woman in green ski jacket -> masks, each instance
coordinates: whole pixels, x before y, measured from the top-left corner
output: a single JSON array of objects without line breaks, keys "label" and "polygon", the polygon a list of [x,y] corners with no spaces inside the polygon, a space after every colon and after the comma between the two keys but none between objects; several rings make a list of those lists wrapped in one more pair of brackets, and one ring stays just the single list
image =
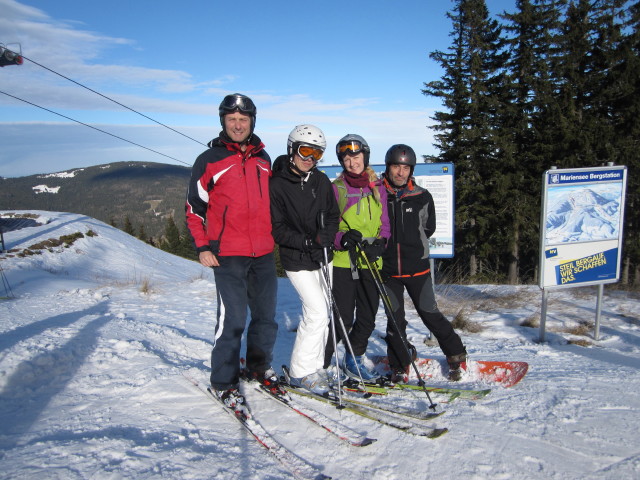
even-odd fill
[{"label": "woman in green ski jacket", "polygon": [[[333,275],[333,294],[338,312],[348,334],[348,344],[345,340],[341,326],[336,326],[337,339],[346,343],[344,361],[342,367],[347,375],[359,379],[359,374],[367,381],[376,379],[379,375],[368,368],[364,361],[369,338],[375,327],[375,320],[379,303],[379,293],[373,278],[362,255],[366,255],[369,262],[375,268],[381,268],[381,257],[390,234],[387,206],[387,192],[369,164],[370,149],[366,141],[360,135],[350,134],[342,138],[336,146],[336,153],[344,172],[332,183],[341,214],[338,234],[336,234]],[[325,351],[325,368],[329,367],[334,351],[334,344],[331,332]],[[353,355],[348,348],[350,343]]]}]

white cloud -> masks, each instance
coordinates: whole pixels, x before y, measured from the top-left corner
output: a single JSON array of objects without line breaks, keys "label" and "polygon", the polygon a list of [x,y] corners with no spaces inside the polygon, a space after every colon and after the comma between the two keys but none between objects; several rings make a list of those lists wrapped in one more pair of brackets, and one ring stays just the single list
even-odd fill
[{"label": "white cloud", "polygon": [[[13,0],[0,0],[0,30],[5,38],[19,38],[26,56],[110,98],[205,143],[220,133],[216,107],[223,96],[236,90],[242,79],[232,73],[221,71],[217,77],[204,81],[185,71],[120,65],[102,61],[111,49],[124,45],[135,46],[134,40],[93,32],[77,24],[53,19],[41,10],[20,4]],[[285,93],[252,89],[240,91],[251,96],[258,107],[257,134],[262,138],[273,158],[286,150],[286,136],[294,126],[301,123],[312,123],[324,130],[329,142],[326,163],[335,163],[332,144],[347,133],[359,133],[368,140],[372,148],[372,162],[381,163],[388,147],[396,142],[412,145],[418,155],[434,153],[432,134],[427,128],[433,111],[427,110],[389,110],[378,97],[326,98],[327,94],[317,89],[309,92],[288,86]],[[140,160],[172,163],[171,160],[77,124],[60,125],[63,120],[54,114],[0,94],[0,136],[11,139],[0,154],[0,175],[11,176],[44,173],[121,160]],[[102,127],[108,131],[191,164],[204,147],[160,127],[139,115],[26,60],[21,67],[2,69],[0,90],[81,122]],[[416,88],[416,106],[424,99]]]}]

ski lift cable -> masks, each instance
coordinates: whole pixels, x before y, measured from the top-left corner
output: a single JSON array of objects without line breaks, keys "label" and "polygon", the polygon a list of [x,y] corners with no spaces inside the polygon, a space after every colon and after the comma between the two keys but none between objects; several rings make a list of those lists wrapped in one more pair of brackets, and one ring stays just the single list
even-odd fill
[{"label": "ski lift cable", "polygon": [[192,166],[190,164],[165,154],[139,144],[109,132],[96,127],[77,120],[62,114],[36,104],[8,93],[0,90],[0,93],[36,107],[59,116],[77,123],[106,134],[136,146],[171,159],[188,166]]},{"label": "ski lift cable", "polygon": [[57,75],[108,100],[141,116],[176,133],[185,137],[197,143],[206,147],[207,145],[183,133],[156,120],[107,96],[70,78],[23,55],[21,55],[23,59],[27,60],[32,63]]}]

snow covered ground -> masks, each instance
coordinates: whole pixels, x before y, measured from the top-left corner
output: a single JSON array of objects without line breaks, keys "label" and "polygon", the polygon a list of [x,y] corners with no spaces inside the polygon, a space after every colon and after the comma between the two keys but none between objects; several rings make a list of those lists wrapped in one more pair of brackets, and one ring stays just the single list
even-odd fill
[{"label": "snow covered ground", "polygon": [[[213,273],[195,263],[161,252],[97,220],[69,213],[31,212],[42,225],[5,233],[7,252],[0,255],[2,281],[0,307],[0,479],[278,479],[294,477],[238,425],[185,379],[183,371],[206,381],[216,306]],[[437,286],[440,306],[452,318],[462,310],[470,325],[484,328],[476,333],[460,332],[473,360],[525,360],[531,366],[524,380],[512,388],[494,387],[490,395],[479,401],[459,400],[438,406],[446,412],[432,423],[450,430],[438,439],[418,438],[318,403],[309,404],[358,431],[378,439],[373,445],[360,448],[347,446],[311,423],[251,390],[246,393],[258,421],[284,445],[335,479],[640,479],[640,299],[637,293],[605,289],[600,341],[594,342],[592,325],[595,317],[595,287],[551,291],[545,344],[538,343],[538,328],[523,325],[539,320],[541,292],[536,286]],[[278,297],[279,332],[273,366],[287,364],[300,316],[299,300],[287,279],[280,279]],[[410,315],[409,336],[422,355],[442,359],[440,349],[424,342],[426,332],[416,315]],[[382,334],[386,322],[381,308],[368,353],[384,354]],[[427,408],[424,392],[380,400]],[[486,384],[466,378],[459,386],[487,388]],[[54,242],[67,234],[67,247]],[[442,378],[434,378],[433,384],[446,384]]]}]

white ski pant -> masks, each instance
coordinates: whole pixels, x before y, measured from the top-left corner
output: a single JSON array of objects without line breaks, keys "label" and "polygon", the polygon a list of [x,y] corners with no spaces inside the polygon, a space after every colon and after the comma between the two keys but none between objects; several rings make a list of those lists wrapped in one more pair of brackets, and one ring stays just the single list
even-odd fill
[{"label": "white ski pant", "polygon": [[[300,378],[313,373],[323,368],[325,348],[329,330],[329,317],[328,300],[325,281],[322,269],[311,271],[285,271],[288,277],[299,295],[302,305],[302,319],[298,327],[290,363],[290,376]],[[329,263],[329,275],[332,276],[332,263]]]}]

